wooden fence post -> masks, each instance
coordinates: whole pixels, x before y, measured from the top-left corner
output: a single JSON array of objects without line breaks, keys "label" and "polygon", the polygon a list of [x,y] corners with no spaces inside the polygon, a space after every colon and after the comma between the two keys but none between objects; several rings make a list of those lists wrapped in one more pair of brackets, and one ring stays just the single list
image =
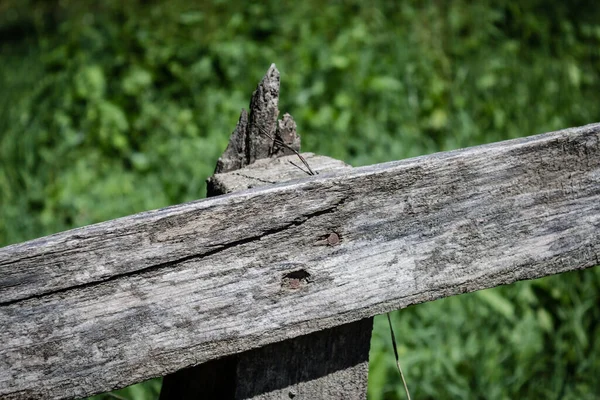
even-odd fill
[{"label": "wooden fence post", "polygon": [[[179,371],[164,378],[160,400],[195,399],[366,399],[368,360],[372,327],[372,317],[362,320],[291,339],[213,361]],[[290,114],[285,114],[282,120],[278,121],[279,73],[273,64],[252,95],[249,115],[244,109],[223,155],[218,161],[214,176],[208,181],[208,196],[214,196],[259,186],[265,186],[305,177],[307,173],[321,173],[351,167],[337,160],[308,153],[299,157],[300,139],[296,132],[296,126]],[[288,276],[289,290],[301,290],[310,276],[303,271]],[[323,246],[336,246],[336,234],[332,231],[330,236],[323,238]]]}]

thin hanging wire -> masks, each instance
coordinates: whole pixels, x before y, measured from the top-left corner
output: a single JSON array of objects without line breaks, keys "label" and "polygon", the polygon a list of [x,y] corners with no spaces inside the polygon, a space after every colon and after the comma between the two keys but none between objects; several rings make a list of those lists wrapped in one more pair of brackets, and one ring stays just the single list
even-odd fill
[{"label": "thin hanging wire", "polygon": [[406,394],[408,400],[411,400],[410,394],[407,385],[403,372],[400,365],[399,358],[396,341],[394,333],[390,316],[390,313],[387,313],[387,317],[389,325],[390,331],[393,347],[395,358],[397,368],[404,386],[404,387]]},{"label": "thin hanging wire", "polygon": [[259,128],[260,132],[266,136],[270,139],[276,144],[284,147],[288,149],[298,156],[301,161],[308,170],[308,172],[304,170],[297,165],[291,161],[288,161],[294,166],[303,171],[309,175],[313,176],[317,174],[310,167],[308,163],[302,155],[296,150],[278,138],[274,138],[262,128]]}]

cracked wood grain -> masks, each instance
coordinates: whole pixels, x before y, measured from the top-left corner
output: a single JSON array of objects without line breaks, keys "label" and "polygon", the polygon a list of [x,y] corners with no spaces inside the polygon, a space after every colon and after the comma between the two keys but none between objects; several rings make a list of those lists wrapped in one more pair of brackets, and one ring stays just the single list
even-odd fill
[{"label": "cracked wood grain", "polygon": [[[341,171],[151,211],[2,248],[0,259],[0,397],[8,399],[75,398],[113,389],[229,355],[340,325],[399,308],[452,295],[597,265],[600,258],[600,123],[546,134],[384,164]],[[284,285],[284,278],[298,269],[310,273],[310,282]],[[340,241],[334,247],[314,244],[335,231]]]},{"label": "cracked wood grain", "polygon": [[[238,122],[230,138],[227,148],[217,162],[215,174],[230,172],[244,167],[260,160],[292,154],[300,151],[300,137],[296,131],[296,125],[291,115],[286,113],[281,121],[276,120],[279,114],[278,103],[279,99],[280,75],[275,65],[272,64],[251,97],[249,113],[242,108]],[[221,194],[217,191],[211,192],[213,188],[209,188],[208,196]]]},{"label": "cracked wood grain", "polygon": [[[168,375],[163,379],[160,400],[172,400],[186,398],[194,398],[232,400],[274,400],[293,397],[298,400],[329,399],[365,399],[367,390],[368,362],[372,323],[372,317],[362,320],[323,330],[209,362]],[[261,187],[304,177],[306,173],[289,162],[298,158],[294,156],[259,160],[243,169],[213,176],[209,181],[212,193],[229,193],[253,187]],[[298,291],[313,283],[311,275],[302,268],[285,274],[281,279],[282,290]],[[311,166],[311,170],[322,173],[351,168],[341,161],[308,153],[303,156]],[[334,246],[339,244],[339,236],[334,232],[323,237],[324,245]],[[206,371],[214,369],[221,371],[217,377]],[[300,148],[299,137],[293,134],[297,138],[296,149]]]},{"label": "cracked wood grain", "polygon": [[[273,147],[273,142],[269,136],[275,137],[277,126],[277,119],[279,112],[278,108],[280,77],[279,72],[274,64],[272,64],[254,92],[251,99],[247,138],[248,165],[258,160],[269,157],[271,155]],[[263,135],[263,131],[270,136]]]},{"label": "cracked wood grain", "polygon": [[[241,170],[237,170],[226,173],[217,173],[207,180],[208,192],[212,194],[217,193],[222,194],[235,192],[245,190],[256,187],[262,187],[266,185],[289,181],[295,179],[302,179],[308,175],[302,170],[294,166],[289,162],[300,163],[296,155],[290,155],[277,158],[269,158],[258,160],[249,167]],[[312,169],[319,173],[338,171],[349,168],[350,166],[341,161],[328,157],[322,156],[318,156],[312,153],[303,153],[303,157],[310,164]]]},{"label": "cracked wood grain", "polygon": [[248,119],[248,115],[246,110],[242,108],[240,116],[233,133],[231,135],[227,147],[222,156],[218,159],[215,170],[215,173],[223,173],[228,172],[242,168],[248,164],[248,158],[246,152],[246,147]]},{"label": "cracked wood grain", "polygon": [[[285,398],[306,399],[366,399],[368,368],[368,359],[372,326],[372,317],[362,320],[286,340],[256,349],[225,357],[175,372],[164,377],[159,400],[175,400],[185,398],[193,398],[233,400],[264,400]],[[208,180],[208,195],[213,196],[277,183],[318,173],[351,168],[341,161],[311,154],[300,155],[300,138],[296,131],[296,124],[288,113],[279,121],[274,139],[268,132],[261,131],[265,137],[273,140],[268,157],[251,162],[243,157],[243,143],[248,149],[255,138],[245,132],[241,134],[245,115],[243,110],[240,121],[231,137],[227,149],[216,165],[215,175]],[[281,288],[288,290],[298,290],[313,282],[309,273],[301,269],[284,274],[281,280]],[[340,238],[332,232],[324,241],[333,246]],[[299,159],[306,166],[307,172],[293,163]],[[210,373],[217,369],[219,374]]]}]

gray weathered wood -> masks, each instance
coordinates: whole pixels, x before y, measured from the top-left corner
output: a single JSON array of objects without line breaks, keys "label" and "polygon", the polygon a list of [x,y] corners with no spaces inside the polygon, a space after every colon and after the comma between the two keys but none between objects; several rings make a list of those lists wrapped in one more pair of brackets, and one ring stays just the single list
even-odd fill
[{"label": "gray weathered wood", "polygon": [[246,152],[248,117],[246,110],[242,109],[238,122],[231,136],[224,154],[219,158],[215,169],[215,173],[223,173],[228,172],[242,168],[248,164],[248,156]]},{"label": "gray weathered wood", "polygon": [[[600,259],[600,123],[542,135],[378,165],[337,172],[138,214],[0,249],[0,398],[72,398],[109,390],[211,360],[437,298],[596,265]],[[335,231],[340,243],[330,247],[325,239]],[[290,282],[298,274],[306,276],[298,285]]]},{"label": "gray weathered wood", "polygon": [[[329,399],[366,399],[369,350],[372,327],[372,317],[366,319],[276,343],[181,370],[164,377],[160,400],[199,399],[237,400],[294,398],[298,400]],[[276,136],[266,135],[273,142],[267,142],[265,147],[269,149],[268,157],[250,163],[249,155],[244,151],[257,139],[249,134],[246,112],[242,110],[240,120],[231,136],[227,149],[217,163],[216,174],[208,180],[208,196],[215,196],[256,187],[262,187],[303,177],[308,173],[319,173],[351,168],[346,163],[326,157],[306,153],[301,160],[298,156],[278,158],[288,154],[294,154],[300,150],[300,138],[296,131],[296,126],[290,114],[285,114],[282,121],[278,121]],[[269,106],[252,100],[252,104],[260,109],[251,109],[251,113],[268,114],[259,108]],[[288,285],[301,285],[303,277],[289,279]],[[277,115],[271,115],[272,121],[276,121]],[[312,167],[308,170],[303,161]],[[269,72],[261,84],[268,79]],[[218,369],[218,374],[210,373]],[[238,170],[247,165],[243,171]]]},{"label": "gray weathered wood", "polygon": [[[283,398],[293,398],[297,400],[330,399],[366,399],[369,351],[372,326],[372,318],[366,319],[277,343],[179,371],[164,377],[160,400],[196,399],[243,400],[277,400]],[[297,156],[278,158],[267,158],[256,161],[241,171],[217,174],[209,179],[209,194],[223,194],[258,187],[262,187],[306,176],[306,172],[290,163],[294,161],[301,164]],[[351,168],[347,164],[331,158],[308,153],[303,156],[317,174]],[[293,124],[281,140],[300,149],[300,139]],[[232,135],[227,149],[233,148],[237,139],[237,128]],[[278,126],[283,127],[293,119],[287,114]],[[289,285],[301,285],[303,277],[289,280]],[[227,150],[218,162],[226,162],[231,157]],[[221,371],[219,375],[207,374],[212,368]],[[285,153],[286,148],[281,148],[281,155]]]},{"label": "gray weathered wood", "polygon": [[277,128],[277,117],[279,113],[278,107],[280,74],[273,63],[259,84],[252,97],[250,107],[251,111],[249,116],[247,148],[248,162],[250,164],[257,160],[269,157],[272,151],[273,141],[270,139],[275,136]]},{"label": "gray weathered wood", "polygon": [[366,398],[368,367],[368,357],[372,327],[372,318],[367,318],[362,320],[316,332],[219,359],[181,370],[164,377],[160,400],[183,399],[223,400],[232,399],[275,400],[292,398],[296,400],[307,399],[324,399],[357,400]]},{"label": "gray weathered wood", "polygon": [[373,323],[371,317],[359,321],[316,332],[242,353],[238,361],[235,399],[270,400],[288,399],[303,400],[323,399],[356,400],[366,399],[368,368],[368,359]]},{"label": "gray weathered wood", "polygon": [[[227,148],[217,162],[215,173],[225,173],[240,169],[257,161],[292,154],[300,151],[300,138],[296,131],[296,125],[290,114],[285,113],[282,120],[277,120],[279,112],[278,108],[280,75],[274,63],[272,64],[252,95],[250,103],[250,114],[242,109],[239,120],[230,138]],[[216,190],[214,195],[222,194]],[[209,191],[208,195],[214,194]]]},{"label": "gray weathered wood", "polygon": [[[277,158],[270,158],[258,160],[250,166],[246,168],[228,173],[216,174],[207,181],[211,192],[218,192],[222,194],[237,192],[253,188],[270,186],[279,183],[308,177],[307,173],[296,155]],[[319,173],[334,172],[338,172],[352,167],[343,162],[329,157],[316,155],[312,153],[302,153],[304,158],[314,171]]]}]

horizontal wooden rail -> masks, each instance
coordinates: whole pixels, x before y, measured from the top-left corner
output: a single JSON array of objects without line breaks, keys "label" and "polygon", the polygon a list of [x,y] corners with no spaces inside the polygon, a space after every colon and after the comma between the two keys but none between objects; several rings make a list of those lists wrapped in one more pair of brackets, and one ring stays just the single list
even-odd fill
[{"label": "horizontal wooden rail", "polygon": [[600,264],[600,123],[567,130],[390,163],[352,169],[147,212],[62,233],[0,249],[0,398],[74,398],[114,389],[209,360],[438,298]]}]

